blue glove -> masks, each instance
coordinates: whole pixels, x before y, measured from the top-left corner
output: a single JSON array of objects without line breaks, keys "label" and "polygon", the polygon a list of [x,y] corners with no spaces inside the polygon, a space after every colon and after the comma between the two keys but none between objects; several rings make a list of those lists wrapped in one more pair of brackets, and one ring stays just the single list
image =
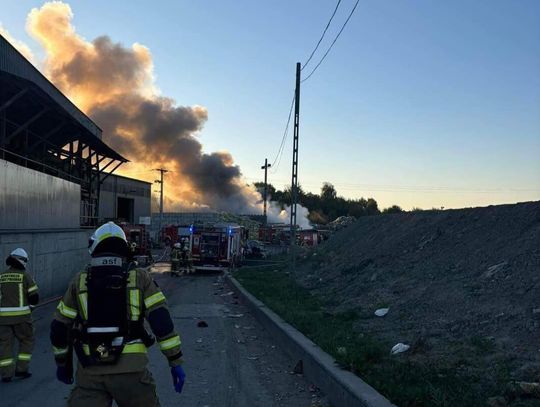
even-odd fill
[{"label": "blue glove", "polygon": [[65,366],[57,366],[57,368],[56,375],[58,380],[68,385],[73,384],[73,379],[72,375],[68,374],[68,372]]},{"label": "blue glove", "polygon": [[181,393],[184,385],[186,375],[181,365],[176,366],[171,368],[171,373],[173,380],[173,384],[177,393]]}]

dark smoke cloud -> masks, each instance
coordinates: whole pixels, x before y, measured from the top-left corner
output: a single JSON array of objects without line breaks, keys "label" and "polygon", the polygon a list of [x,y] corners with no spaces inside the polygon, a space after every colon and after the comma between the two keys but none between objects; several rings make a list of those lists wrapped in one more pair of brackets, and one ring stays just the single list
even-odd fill
[{"label": "dark smoke cloud", "polygon": [[[132,97],[126,99],[116,100],[112,107],[109,103],[92,108],[90,115],[103,127],[106,141],[121,153],[140,162],[146,162],[150,165],[157,161],[172,164],[179,174],[171,177],[173,183],[189,183],[193,192],[202,199],[201,203],[213,209],[238,212],[249,210],[251,206],[251,195],[246,195],[246,187],[240,183],[241,173],[239,166],[233,164],[233,157],[226,152],[203,153],[201,144],[194,136],[195,132],[199,131],[206,118],[205,111],[184,107],[174,107],[169,99],[161,98],[154,100]],[[129,136],[136,133],[135,137]]]},{"label": "dark smoke cloud", "polygon": [[51,75],[56,78],[60,78],[61,81],[75,85],[87,83],[93,86],[109,87],[113,85],[115,89],[121,88],[125,86],[129,86],[135,83],[143,83],[145,78],[145,72],[141,68],[141,62],[137,55],[131,50],[125,48],[119,43],[114,44],[108,36],[101,36],[92,41],[92,51],[85,50],[80,50],[74,54],[70,61],[52,70]]},{"label": "dark smoke cloud", "polygon": [[77,34],[71,22],[73,16],[70,6],[61,2],[49,2],[31,12],[27,24],[28,30],[43,46],[47,52],[46,69],[50,78],[103,129],[105,141],[135,163],[129,168],[134,172],[164,166],[173,171],[168,178],[166,193],[175,206],[206,207],[216,210],[243,212],[254,212],[259,205],[260,197],[255,191],[242,183],[240,170],[229,153],[219,152],[207,154],[196,137],[201,130],[208,117],[207,110],[200,106],[177,106],[173,99],[160,96],[154,85],[152,57],[146,47],[136,44],[129,48],[114,42],[107,36],[101,36],[89,42]]}]

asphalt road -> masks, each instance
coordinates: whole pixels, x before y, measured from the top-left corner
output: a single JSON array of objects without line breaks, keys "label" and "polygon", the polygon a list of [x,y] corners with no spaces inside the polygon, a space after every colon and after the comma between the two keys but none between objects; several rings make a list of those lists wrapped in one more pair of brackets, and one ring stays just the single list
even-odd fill
[{"label": "asphalt road", "polygon": [[[155,345],[150,350],[150,368],[156,380],[162,406],[235,406],[282,406],[307,407],[318,404],[318,395],[311,391],[314,387],[301,376],[291,373],[296,362],[288,359],[282,351],[274,346],[271,338],[223,283],[221,276],[200,274],[173,278],[168,275],[168,264],[161,264],[153,268],[154,277],[166,294],[175,325],[182,338],[187,380],[182,395],[174,392],[167,362]],[[7,384],[0,383],[1,405],[6,407],[41,406],[63,406],[71,388],[55,380],[55,365],[48,338],[49,326],[56,302],[34,310],[36,345],[31,366],[32,378]],[[202,319],[209,327],[203,328],[196,326]]]}]

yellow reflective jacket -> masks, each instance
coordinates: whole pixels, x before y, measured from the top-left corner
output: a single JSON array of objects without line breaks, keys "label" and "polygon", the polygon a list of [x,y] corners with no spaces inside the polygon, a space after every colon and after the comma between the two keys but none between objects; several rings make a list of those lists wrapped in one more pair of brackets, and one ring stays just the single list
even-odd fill
[{"label": "yellow reflective jacket", "polygon": [[31,322],[31,311],[28,296],[38,293],[38,288],[34,280],[28,272],[10,267],[6,270],[0,272],[0,325],[8,325],[17,324],[25,322]]},{"label": "yellow reflective jacket", "polygon": [[[127,288],[128,308],[128,316],[131,321],[137,321],[142,316],[147,319],[149,314],[160,308],[167,309],[166,298],[152,278],[145,270],[135,269],[129,272]],[[60,302],[55,312],[55,319],[67,325],[69,330],[77,320],[82,321],[87,320],[87,309],[88,295],[86,285],[87,272],[85,271],[76,275],[70,284],[63,298]],[[145,369],[148,363],[147,350],[141,340],[136,340],[126,343],[116,365],[99,365],[85,367],[85,372],[92,374],[115,374],[141,371]],[[169,359],[175,355],[181,355],[180,349],[181,345],[180,336],[173,330],[162,336],[157,336],[157,342],[163,354]],[[57,348],[53,346],[56,360],[61,364],[61,357],[69,352],[67,348]],[[182,363],[181,357],[175,360],[169,360],[170,367]],[[88,345],[83,344],[83,351],[88,355],[90,354]]]},{"label": "yellow reflective jacket", "polygon": [[179,261],[180,259],[180,249],[176,248],[172,248],[174,249],[171,252],[171,261]]}]

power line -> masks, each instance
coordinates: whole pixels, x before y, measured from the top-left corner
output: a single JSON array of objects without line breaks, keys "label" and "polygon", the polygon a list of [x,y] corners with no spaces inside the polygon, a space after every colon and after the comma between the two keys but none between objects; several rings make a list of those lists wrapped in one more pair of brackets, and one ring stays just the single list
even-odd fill
[{"label": "power line", "polygon": [[[287,121],[282,139],[278,152],[272,164],[271,165],[273,168],[272,173],[275,173],[279,167],[280,161],[281,163],[281,158],[287,137],[291,118],[294,105],[295,98],[293,93],[293,97],[292,99]],[[278,161],[279,158],[279,161],[276,167],[276,162]]]},{"label": "power line", "polygon": [[304,82],[308,80],[315,72],[325,59],[326,57],[329,53],[340,36],[353,14],[359,3],[359,0],[357,0],[354,6],[342,27],[333,41],[319,62],[307,77],[302,80],[302,82]]},{"label": "power line", "polygon": [[338,0],[338,1],[334,10],[322,34],[317,44],[313,50],[311,54],[307,60],[303,65],[301,69],[302,70],[304,70],[309,63],[313,57],[318,48],[322,41],[334,17],[338,9],[341,2],[341,0]]},{"label": "power line", "polygon": [[282,152],[279,157],[279,159],[276,166],[273,168],[271,172],[272,174],[276,174],[279,168],[281,161],[281,160],[283,156],[283,152]]},{"label": "power line", "polygon": [[[279,149],[273,162],[271,173],[275,174],[279,168],[280,163],[287,137],[295,99],[294,95],[293,95],[285,129],[284,132]],[[333,12],[317,44],[309,57],[301,69],[302,70],[308,65],[321,43],[340,5],[341,0],[338,0]],[[314,69],[307,78],[302,81],[303,82],[309,78],[322,62],[332,47],[339,37],[345,26],[351,17],[358,4],[359,0],[358,0],[351,13],[347,19],[336,37],[322,58]]]}]

